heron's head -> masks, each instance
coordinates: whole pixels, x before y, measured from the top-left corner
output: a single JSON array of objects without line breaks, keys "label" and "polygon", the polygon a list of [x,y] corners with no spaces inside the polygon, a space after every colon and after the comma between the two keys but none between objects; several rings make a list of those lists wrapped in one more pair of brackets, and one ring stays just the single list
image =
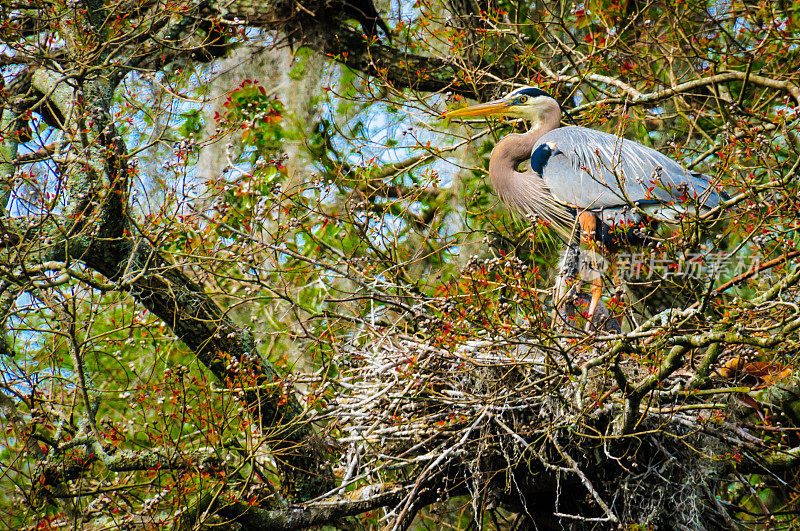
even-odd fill
[{"label": "heron's head", "polygon": [[502,98],[482,104],[450,111],[446,113],[445,117],[463,117],[493,115],[500,115],[527,119],[535,122],[540,120],[545,113],[556,111],[560,114],[560,106],[554,98],[540,89],[532,87],[523,87],[514,90]]}]

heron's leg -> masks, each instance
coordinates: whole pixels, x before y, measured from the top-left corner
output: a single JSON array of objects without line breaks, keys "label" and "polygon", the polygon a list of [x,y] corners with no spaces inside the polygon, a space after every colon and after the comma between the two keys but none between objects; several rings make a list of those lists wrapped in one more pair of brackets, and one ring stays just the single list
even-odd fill
[{"label": "heron's leg", "polygon": [[[596,237],[598,226],[598,221],[596,216],[592,212],[584,211],[579,216],[579,222],[581,229],[582,239],[590,249],[596,247]],[[588,318],[590,322],[596,310],[602,294],[602,274],[595,274],[592,279],[591,298],[588,310]]]},{"label": "heron's leg", "polygon": [[602,277],[599,277],[592,280],[591,295],[591,299],[587,313],[587,319],[591,322],[594,316],[596,310],[600,302],[602,294]]}]

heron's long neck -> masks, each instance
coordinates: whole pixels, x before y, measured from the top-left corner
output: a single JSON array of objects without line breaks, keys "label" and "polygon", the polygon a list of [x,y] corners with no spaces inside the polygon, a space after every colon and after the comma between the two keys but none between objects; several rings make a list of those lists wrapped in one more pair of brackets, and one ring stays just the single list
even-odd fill
[{"label": "heron's long neck", "polygon": [[512,184],[511,182],[518,173],[517,166],[530,158],[534,146],[541,136],[560,126],[560,110],[556,107],[555,112],[544,112],[540,119],[526,134],[510,134],[497,143],[490,156],[489,172],[493,188],[503,199],[507,195]]}]

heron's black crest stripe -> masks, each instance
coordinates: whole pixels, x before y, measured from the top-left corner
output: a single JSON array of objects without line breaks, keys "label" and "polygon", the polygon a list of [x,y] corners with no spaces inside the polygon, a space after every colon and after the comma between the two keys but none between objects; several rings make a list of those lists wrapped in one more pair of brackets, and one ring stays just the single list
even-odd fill
[{"label": "heron's black crest stripe", "polygon": [[532,87],[527,87],[514,92],[513,95],[527,95],[533,97],[543,96],[552,98],[552,96],[544,91],[540,89]]}]

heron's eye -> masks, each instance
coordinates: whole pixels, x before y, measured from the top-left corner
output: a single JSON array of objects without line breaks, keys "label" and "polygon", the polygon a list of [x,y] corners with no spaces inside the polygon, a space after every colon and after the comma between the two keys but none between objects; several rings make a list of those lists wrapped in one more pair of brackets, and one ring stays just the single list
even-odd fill
[{"label": "heron's eye", "polygon": [[525,103],[528,99],[528,96],[524,95],[520,96],[518,101],[521,103]]}]

